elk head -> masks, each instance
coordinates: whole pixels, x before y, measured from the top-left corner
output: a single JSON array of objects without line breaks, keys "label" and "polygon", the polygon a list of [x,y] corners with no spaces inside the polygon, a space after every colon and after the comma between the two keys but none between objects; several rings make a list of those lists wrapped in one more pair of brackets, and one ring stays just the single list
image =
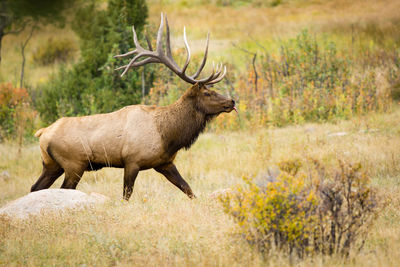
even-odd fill
[{"label": "elk head", "polygon": [[214,63],[212,73],[208,76],[201,79],[197,79],[206,64],[208,52],[209,38],[209,32],[207,36],[206,46],[203,60],[197,71],[192,75],[187,75],[186,71],[190,61],[191,53],[187,40],[185,27],[183,32],[184,42],[187,54],[186,62],[181,69],[172,57],[170,38],[170,32],[167,18],[165,15],[166,33],[166,52],[164,51],[163,42],[164,16],[161,12],[161,21],[157,35],[156,48],[154,51],[148,37],[147,38],[148,50],[143,48],[138,41],[134,26],[132,27],[134,43],[137,49],[114,57],[119,58],[135,55],[128,64],[117,68],[117,70],[124,69],[121,75],[122,76],[131,68],[140,66],[151,63],[162,63],[176,74],[183,80],[193,85],[182,97],[191,102],[195,108],[207,115],[217,115],[223,112],[230,112],[233,110],[237,111],[235,105],[235,101],[213,91],[207,85],[212,85],[222,80],[226,74],[226,66],[219,64],[216,69]]},{"label": "elk head", "polygon": [[216,92],[207,88],[207,85],[197,83],[190,88],[189,88],[187,92],[184,97],[186,97],[192,101],[194,107],[199,111],[209,116],[215,116],[223,112],[231,112],[232,110],[236,110],[235,101]]}]

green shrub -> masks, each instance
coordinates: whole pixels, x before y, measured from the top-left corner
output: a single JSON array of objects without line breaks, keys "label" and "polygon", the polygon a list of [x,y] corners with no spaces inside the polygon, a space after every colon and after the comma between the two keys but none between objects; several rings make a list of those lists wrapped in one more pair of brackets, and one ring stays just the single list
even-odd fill
[{"label": "green shrub", "polygon": [[262,125],[266,124],[280,126],[308,121],[322,122],[332,120],[347,119],[354,115],[365,114],[372,111],[385,112],[391,109],[392,99],[389,86],[384,84],[395,84],[400,71],[396,64],[399,60],[395,53],[392,57],[386,56],[385,61],[378,64],[370,61],[366,63],[354,60],[346,51],[338,51],[335,43],[324,40],[320,41],[305,30],[294,39],[280,43],[281,47],[277,54],[265,52],[259,58],[257,83],[253,69],[249,71],[244,75],[240,75],[236,83],[236,92],[239,102],[238,108],[246,107],[250,110],[240,110],[242,114],[246,112],[252,117],[256,117],[253,113],[260,113],[258,124]]},{"label": "green shrub", "polygon": [[274,89],[270,97],[270,119],[279,124],[308,121],[323,121],[335,118],[348,118],[354,113],[362,113],[372,110],[378,110],[386,107],[380,107],[380,101],[386,101],[387,96],[379,97],[376,93],[375,76],[369,74],[356,76],[351,71],[351,61],[347,56],[339,54],[334,43],[320,43],[306,31],[303,31],[296,39],[287,44],[282,45],[279,57],[275,58],[269,56],[265,56],[262,63],[263,77],[266,81],[269,81]]},{"label": "green shrub", "polygon": [[249,179],[244,179],[247,185],[238,187],[232,192],[220,197],[226,213],[232,216],[238,224],[240,233],[248,242],[264,253],[268,253],[274,249],[302,258],[307,255],[318,254],[333,254],[348,255],[352,248],[359,249],[363,246],[370,225],[376,216],[378,209],[378,202],[376,194],[369,184],[367,175],[361,171],[361,164],[347,164],[340,162],[338,168],[330,173],[316,161],[308,162],[307,174],[299,170],[300,161],[289,161],[281,164],[281,173],[275,180],[268,182],[266,186],[261,186]]},{"label": "green shrub", "polygon": [[[83,6],[79,9],[73,22],[73,29],[80,39],[80,49],[81,59],[71,69],[61,68],[58,73],[51,78],[49,82],[41,86],[35,99],[35,104],[41,115],[42,120],[46,123],[50,123],[62,116],[86,115],[96,113],[110,112],[127,105],[139,103],[141,99],[141,83],[138,70],[132,69],[121,79],[119,71],[115,71],[116,67],[127,64],[129,59],[120,60],[116,61],[113,56],[130,50],[133,46],[131,26],[133,25],[140,36],[147,17],[147,7],[144,0],[108,0],[107,8],[101,7],[98,1],[92,1],[84,2]],[[146,83],[151,84],[152,75],[151,67],[147,67]]]},{"label": "green shrub", "polygon": [[33,54],[33,58],[34,63],[41,65],[48,65],[52,64],[56,62],[66,62],[73,59],[75,53],[77,49],[73,41],[66,39],[55,39],[49,38],[47,41],[36,49]]}]

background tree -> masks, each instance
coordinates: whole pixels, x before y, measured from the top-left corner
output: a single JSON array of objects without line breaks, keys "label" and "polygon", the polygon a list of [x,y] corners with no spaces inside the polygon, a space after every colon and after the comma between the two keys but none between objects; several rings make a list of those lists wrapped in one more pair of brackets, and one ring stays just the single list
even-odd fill
[{"label": "background tree", "polygon": [[68,7],[70,7],[74,4],[75,0],[38,0],[34,1],[28,0],[0,0],[0,64],[1,62],[1,46],[3,37],[9,34],[15,34],[21,32],[26,26],[39,24],[40,23],[64,23],[63,11]]},{"label": "background tree", "polygon": [[[136,70],[132,71],[121,79],[120,74],[115,68],[125,63],[120,60],[116,61],[113,56],[128,50],[134,46],[131,37],[131,26],[134,25],[140,36],[147,17],[147,7],[144,0],[109,0],[106,9],[100,8],[97,1],[85,2],[76,14],[72,27],[80,39],[81,60],[68,70],[63,67],[50,81],[39,89],[36,101],[36,106],[44,122],[49,123],[62,116],[83,115],[112,111],[124,106],[140,102],[141,96],[141,87],[140,76]],[[149,70],[146,79],[152,81],[152,75]]]}]

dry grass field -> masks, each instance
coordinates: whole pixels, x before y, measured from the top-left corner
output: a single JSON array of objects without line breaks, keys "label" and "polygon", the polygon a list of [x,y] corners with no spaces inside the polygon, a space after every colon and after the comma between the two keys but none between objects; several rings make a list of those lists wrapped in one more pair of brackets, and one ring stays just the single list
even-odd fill
[{"label": "dry grass field", "polygon": [[[400,109],[390,114],[378,115],[374,114],[335,124],[309,124],[278,129],[255,129],[237,132],[205,133],[191,149],[179,153],[176,164],[193,189],[198,198],[192,201],[153,170],[141,172],[136,182],[133,196],[129,202],[122,201],[122,171],[118,169],[106,169],[96,172],[86,173],[78,186],[79,191],[103,193],[111,199],[105,205],[61,215],[48,215],[19,223],[11,222],[4,218],[0,218],[0,265],[71,265],[100,266],[104,265],[135,266],[173,265],[184,266],[223,266],[250,265],[287,266],[293,264],[301,266],[397,266],[400,255],[400,157],[398,152],[400,148]],[[286,256],[276,253],[264,259],[242,239],[234,235],[235,225],[231,219],[223,213],[221,205],[209,196],[213,191],[229,187],[244,181],[240,178],[261,176],[278,161],[295,158],[313,157],[327,164],[334,163],[339,159],[349,162],[361,162],[369,174],[381,197],[390,202],[385,210],[380,211],[378,219],[372,228],[365,247],[361,253],[352,255],[348,260],[332,257],[309,258],[300,262],[291,262]],[[17,146],[11,143],[0,144],[1,170],[9,170],[12,179],[0,182],[0,205],[28,193],[30,187],[40,174],[41,164],[38,145],[34,144],[24,147],[21,156],[17,156]],[[53,187],[60,187],[62,176]],[[336,136],[337,132],[346,132],[343,136]]]},{"label": "dry grass field", "polygon": [[252,36],[259,40],[263,40],[271,38],[283,38],[296,35],[303,28],[311,28],[315,30],[325,30],[340,26],[349,26],[353,24],[364,24],[372,22],[378,25],[390,24],[390,21],[398,19],[397,11],[400,7],[399,1],[387,0],[376,1],[370,0],[358,0],[352,1],[342,0],[328,1],[324,0],[306,1],[282,1],[286,3],[275,7],[246,5],[242,6],[219,6],[212,3],[214,1],[205,1],[195,4],[177,0],[150,0],[149,5],[149,22],[154,25],[158,25],[160,12],[166,12],[171,19],[172,31],[180,35],[185,25],[190,33],[199,38],[204,38],[208,30],[213,34],[213,39],[242,40]]}]

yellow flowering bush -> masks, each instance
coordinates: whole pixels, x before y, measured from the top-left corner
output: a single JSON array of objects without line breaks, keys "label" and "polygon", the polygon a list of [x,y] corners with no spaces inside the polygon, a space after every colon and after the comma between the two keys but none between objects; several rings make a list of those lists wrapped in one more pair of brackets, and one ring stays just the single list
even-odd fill
[{"label": "yellow flowering bush", "polygon": [[302,258],[306,255],[319,253],[324,254],[337,254],[348,255],[352,247],[362,248],[369,225],[375,217],[378,205],[376,195],[368,183],[368,179],[359,164],[355,165],[339,162],[339,168],[330,174],[316,161],[307,162],[308,167],[312,166],[312,172],[309,167],[307,174],[300,170],[302,164],[299,160],[283,162],[279,164],[281,172],[276,178],[262,186],[249,179],[244,178],[246,186],[239,186],[230,193],[220,196],[220,200],[226,213],[232,216],[238,225],[240,234],[251,244],[262,252],[267,253],[274,249]]}]

